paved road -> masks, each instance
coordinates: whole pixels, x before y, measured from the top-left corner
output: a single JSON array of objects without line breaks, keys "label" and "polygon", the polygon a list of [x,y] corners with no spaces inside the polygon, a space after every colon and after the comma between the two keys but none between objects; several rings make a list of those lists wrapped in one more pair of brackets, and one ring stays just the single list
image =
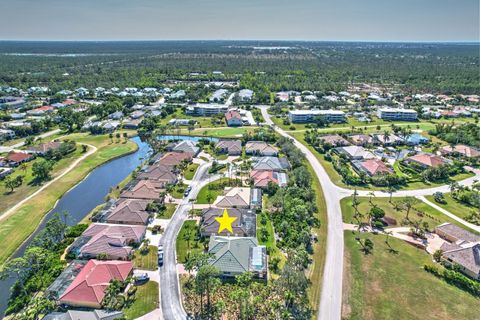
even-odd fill
[{"label": "paved road", "polygon": [[176,239],[179,232],[184,221],[187,217],[188,211],[192,208],[190,200],[196,198],[201,188],[210,182],[221,178],[224,175],[208,175],[208,168],[212,163],[205,163],[200,165],[191,182],[192,189],[189,195],[183,199],[181,203],[179,204],[160,241],[160,245],[163,245],[164,253],[164,265],[159,269],[160,275],[161,305],[164,320],[169,320],[186,319],[186,314],[181,301],[181,295],[179,286],[179,282],[176,265]]},{"label": "paved road", "polygon": [[[328,175],[315,156],[309,149],[289,135],[283,130],[275,125],[275,130],[281,135],[292,139],[297,147],[303,152],[315,171],[322,187],[327,207],[327,215],[328,219],[327,228],[328,231],[327,238],[326,258],[323,279],[322,291],[320,305],[318,312],[318,319],[323,320],[330,320],[341,319],[342,291],[343,267],[343,249],[344,245],[343,234],[344,233],[343,226],[342,215],[339,202],[342,198],[351,194],[350,190],[340,188],[333,184]],[[273,124],[266,107],[260,107],[261,111],[266,123],[269,125]]]},{"label": "paved road", "polygon": [[[0,153],[9,152],[15,149],[17,149],[25,145],[24,141],[23,141],[11,146],[0,146]],[[39,135],[35,138],[42,138],[42,139],[53,135],[58,133],[62,131],[60,129],[56,129]]]}]

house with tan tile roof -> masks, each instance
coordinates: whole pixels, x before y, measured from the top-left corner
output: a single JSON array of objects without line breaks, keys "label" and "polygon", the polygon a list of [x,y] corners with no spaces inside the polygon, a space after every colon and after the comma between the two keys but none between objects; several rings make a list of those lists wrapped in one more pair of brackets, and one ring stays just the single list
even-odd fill
[{"label": "house with tan tile roof", "polygon": [[116,224],[139,225],[145,225],[149,222],[150,213],[146,211],[147,205],[151,202],[147,200],[131,199],[119,199],[116,204],[114,208],[107,214],[106,219],[106,223]]},{"label": "house with tan tile roof", "polygon": [[477,149],[466,145],[455,145],[454,147],[450,146],[445,146],[441,148],[440,152],[445,155],[455,154],[464,156],[468,158],[475,158],[480,156],[480,150]]},{"label": "house with tan tile roof", "polygon": [[152,180],[140,180],[133,186],[121,193],[120,197],[123,198],[149,200],[160,202],[164,200],[161,197],[161,193],[165,191],[161,183],[150,181]]},{"label": "house with tan tile roof", "polygon": [[246,154],[250,155],[271,156],[277,156],[278,154],[278,149],[275,147],[263,141],[248,141],[245,146],[245,150]]},{"label": "house with tan tile roof", "polygon": [[241,155],[242,151],[242,145],[240,140],[221,140],[216,143],[215,147],[218,153],[226,153],[229,155]]},{"label": "house with tan tile roof", "polygon": [[213,205],[220,208],[250,208],[250,203],[251,189],[244,187],[231,187],[233,188],[228,188],[224,190],[224,195],[218,196]]},{"label": "house with tan tile roof", "polygon": [[443,158],[436,155],[425,153],[420,153],[413,156],[409,157],[404,160],[407,163],[414,163],[419,165],[425,168],[440,167],[438,166],[444,165],[448,163],[446,159]]},{"label": "house with tan tile roof", "polygon": [[166,166],[177,166],[183,161],[189,162],[193,159],[194,155],[193,153],[183,152],[167,152],[159,159],[159,163]]}]

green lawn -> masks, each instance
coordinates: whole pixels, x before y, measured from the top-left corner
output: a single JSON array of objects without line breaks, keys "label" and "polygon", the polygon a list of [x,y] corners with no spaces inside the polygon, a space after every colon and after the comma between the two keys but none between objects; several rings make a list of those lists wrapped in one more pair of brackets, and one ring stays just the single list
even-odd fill
[{"label": "green lawn", "polygon": [[219,137],[230,137],[230,138],[234,137],[238,137],[248,132],[252,132],[258,127],[254,126],[250,126],[248,127],[231,127],[207,129],[200,128],[196,129],[191,133],[194,135],[202,136]]},{"label": "green lawn", "polygon": [[134,253],[133,263],[135,268],[146,270],[157,270],[158,268],[158,263],[157,246],[151,245],[148,246],[149,249],[148,252],[144,253],[140,251],[142,250],[137,249]]},{"label": "green lawn", "polygon": [[158,214],[157,217],[157,218],[164,219],[170,219],[174,213],[176,209],[177,205],[175,204],[165,203],[166,209]]},{"label": "green lawn", "polygon": [[460,202],[452,198],[450,193],[444,193],[444,198],[447,203],[445,204],[439,203],[435,201],[433,196],[426,196],[427,199],[432,202],[450,212],[461,218],[464,218],[471,214],[471,211],[475,210],[479,210],[465,203]]},{"label": "green lawn", "polygon": [[133,320],[154,310],[159,306],[159,287],[158,282],[150,281],[142,285],[137,286],[137,290],[135,294],[135,301],[128,307],[123,310],[126,320]]},{"label": "green lawn", "polygon": [[[431,256],[424,251],[416,248],[400,240],[390,237],[389,242],[394,249],[398,250],[398,254],[390,253],[386,244],[384,235],[358,234],[347,231],[345,235],[345,259],[342,319],[359,320],[417,319],[422,320],[426,319],[445,320],[454,319],[471,320],[478,319],[478,312],[480,303],[478,299],[456,287],[451,285],[427,272],[422,269],[425,263],[432,264]],[[369,238],[374,242],[373,253],[366,256],[359,250],[360,246],[354,237]]]},{"label": "green lawn", "polygon": [[194,163],[190,163],[184,171],[184,178],[188,180],[192,180],[196,171],[199,166],[199,164]]},{"label": "green lawn", "polygon": [[[268,258],[270,262],[272,258],[276,257],[280,258],[279,268],[282,269],[285,262],[286,258],[276,245],[276,241],[274,237],[274,231],[273,227],[272,222],[266,214],[265,216],[267,220],[265,225],[261,225],[261,215],[257,215],[257,226],[256,235],[259,245],[266,245],[268,252]],[[265,227],[268,233],[268,237],[266,241],[262,241],[261,232],[262,227]],[[275,277],[277,276],[275,273]]]},{"label": "green lawn", "polygon": [[[443,214],[427,204],[415,198],[415,203],[409,214],[409,219],[412,221],[420,220],[428,222],[430,230],[439,224],[447,222],[455,224],[463,228],[467,228],[456,221]],[[396,210],[393,204],[402,200],[404,198],[394,197],[392,199],[392,203],[389,202],[389,198],[372,198],[372,203],[383,209],[385,212],[385,216],[393,218],[397,220],[397,226],[401,225],[402,221],[406,216],[406,212],[403,210]],[[341,200],[340,204],[342,209],[343,221],[346,223],[358,223],[353,218],[354,210],[351,204],[352,197],[348,197]],[[368,197],[359,197],[357,198],[360,202],[358,209],[364,216],[363,221],[367,221],[366,213],[370,210],[370,206]],[[423,213],[423,216],[419,215],[419,212]]]},{"label": "green lawn", "polygon": [[196,203],[199,204],[208,204],[209,202],[207,198],[209,193],[211,195],[211,199],[210,203],[213,203],[218,196],[222,195],[224,190],[222,189],[209,189],[212,187],[217,186],[230,180],[227,178],[224,178],[217,180],[210,183],[204,186],[198,193]]},{"label": "green lawn", "polygon": [[184,196],[185,189],[187,188],[187,185],[182,183],[178,184],[176,184],[172,190],[172,191],[169,192],[172,197],[178,199],[182,199]]},{"label": "green lawn", "polygon": [[133,152],[137,149],[137,145],[132,141],[124,142],[125,141],[111,143],[107,135],[92,136],[85,134],[75,134],[64,137],[82,143],[86,143],[94,145],[99,149],[96,152],[85,159],[66,175],[31,199],[23,204],[14,214],[3,220],[0,226],[0,243],[4,244],[0,253],[0,263],[1,265],[36,228],[46,212],[50,210],[61,196],[80,181],[85,178],[88,173],[96,167],[114,158]]},{"label": "green lawn", "polygon": [[[202,252],[204,248],[203,243],[199,241],[195,240],[198,227],[195,220],[186,220],[182,226],[180,231],[176,240],[176,247],[177,261],[180,263],[184,263],[189,253]],[[186,240],[189,239],[189,241]]]}]

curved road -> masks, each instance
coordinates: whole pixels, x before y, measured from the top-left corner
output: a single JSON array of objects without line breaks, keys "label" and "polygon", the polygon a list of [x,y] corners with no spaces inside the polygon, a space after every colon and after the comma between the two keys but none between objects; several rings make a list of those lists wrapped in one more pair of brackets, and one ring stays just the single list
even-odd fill
[{"label": "curved road", "polygon": [[[343,251],[344,247],[342,214],[340,206],[340,200],[353,194],[354,190],[340,187],[333,183],[323,167],[315,156],[307,147],[291,136],[284,130],[275,125],[267,112],[268,106],[256,106],[260,109],[266,124],[272,126],[280,135],[292,139],[295,145],[303,152],[315,171],[322,187],[326,202],[328,219],[327,224],[327,239],[326,258],[324,270],[322,291],[318,316],[318,320],[341,320],[342,294],[343,264]],[[469,227],[480,232],[480,227],[471,224],[428,201],[424,196],[432,194],[436,192],[449,192],[449,186],[444,185],[438,187],[414,190],[403,190],[397,191],[392,194],[393,197],[399,197],[412,196],[417,198],[440,211],[448,216]],[[459,182],[460,185],[467,186],[471,185],[480,179],[480,170],[467,168],[475,173],[475,176],[469,178]],[[378,197],[390,197],[389,193],[381,191],[373,191],[374,195]],[[359,196],[367,196],[372,192],[367,190],[358,190]]]},{"label": "curved road", "polygon": [[224,176],[220,174],[214,175],[209,175],[207,170],[211,163],[204,163],[199,166],[190,184],[192,189],[188,196],[182,199],[170,221],[159,243],[161,245],[163,245],[164,255],[164,265],[159,268],[160,277],[161,305],[163,319],[170,320],[175,320],[180,319],[185,320],[187,315],[183,308],[177,271],[176,254],[176,239],[183,223],[187,217],[188,212],[192,207],[190,200],[196,199],[198,192],[207,184],[212,181],[217,180]]}]

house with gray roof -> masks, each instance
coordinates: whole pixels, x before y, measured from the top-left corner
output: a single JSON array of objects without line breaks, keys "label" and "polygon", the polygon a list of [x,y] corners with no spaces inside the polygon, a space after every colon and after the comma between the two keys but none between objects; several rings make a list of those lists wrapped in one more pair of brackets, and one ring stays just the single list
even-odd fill
[{"label": "house with gray roof", "polygon": [[193,157],[197,156],[200,151],[200,149],[196,144],[196,142],[189,140],[184,140],[176,143],[172,143],[167,146],[167,150],[169,151],[176,152],[180,152],[189,153],[193,154]]},{"label": "house with gray roof", "polygon": [[231,235],[241,237],[255,237],[256,233],[256,214],[250,210],[238,208],[227,208],[228,216],[237,218],[232,223],[233,234],[226,230],[224,230],[219,234],[218,234],[219,224],[215,218],[223,216],[224,208],[218,208],[212,207],[203,210],[200,226],[200,231],[202,236],[206,237],[214,235],[224,235],[227,236]]},{"label": "house with gray roof", "polygon": [[256,278],[267,279],[267,258],[266,247],[258,245],[256,238],[252,237],[233,237],[211,236],[209,244],[209,253],[213,255],[209,262],[211,265],[219,269],[223,277],[232,277],[247,272],[252,272]]},{"label": "house with gray roof", "polygon": [[282,171],[286,170],[290,168],[290,164],[286,158],[268,157],[254,157],[256,158],[252,158],[253,168],[253,170],[260,171]]},{"label": "house with gray roof", "polygon": [[69,310],[65,312],[53,312],[45,316],[42,320],[112,320],[120,318],[124,318],[123,311],[112,311],[99,309],[95,309],[90,311],[82,310]]}]

